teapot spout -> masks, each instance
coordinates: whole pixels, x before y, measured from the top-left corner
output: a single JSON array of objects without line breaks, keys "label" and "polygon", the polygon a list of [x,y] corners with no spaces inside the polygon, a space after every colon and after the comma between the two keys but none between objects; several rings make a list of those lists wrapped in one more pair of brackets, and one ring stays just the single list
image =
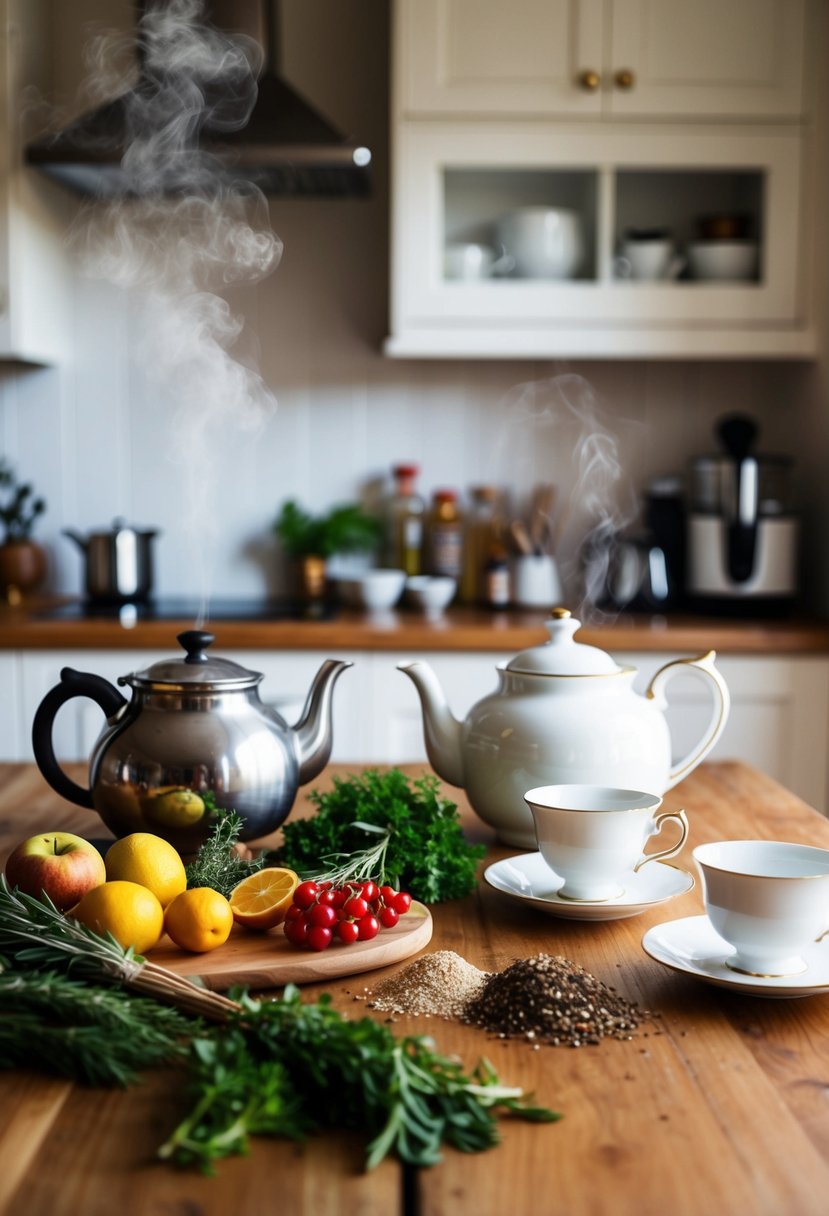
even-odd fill
[{"label": "teapot spout", "polygon": [[316,674],[306,700],[302,715],[292,731],[299,763],[298,783],[302,785],[318,776],[329,760],[333,742],[332,717],[332,701],[334,684],[342,672],[353,665],[350,661],[330,660],[324,662]]},{"label": "teapot spout", "polygon": [[420,698],[423,712],[425,744],[429,761],[438,776],[452,785],[460,788],[464,788],[464,773],[462,749],[462,725],[451,713],[436,675],[428,663],[419,661],[398,664],[398,669],[406,674],[414,683]]}]

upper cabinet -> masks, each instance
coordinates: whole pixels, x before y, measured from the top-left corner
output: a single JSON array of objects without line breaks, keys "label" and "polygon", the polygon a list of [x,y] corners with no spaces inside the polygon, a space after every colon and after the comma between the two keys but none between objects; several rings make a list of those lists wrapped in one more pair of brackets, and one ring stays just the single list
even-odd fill
[{"label": "upper cabinet", "polygon": [[803,87],[806,5],[802,0],[511,0],[397,0],[393,65],[391,327],[385,353],[402,357],[810,357],[816,345],[810,321],[809,247],[803,187],[807,127]]},{"label": "upper cabinet", "polygon": [[47,80],[50,9],[50,0],[0,0],[0,359],[47,365],[68,355],[70,282],[65,238],[73,211],[63,191],[23,164],[23,146],[34,131],[35,99],[47,95]]},{"label": "upper cabinet", "polygon": [[403,112],[412,115],[512,115],[695,119],[702,117],[794,119],[802,112],[803,0],[511,0],[510,5],[498,0],[406,0],[400,6],[400,36],[405,48],[400,97]]}]

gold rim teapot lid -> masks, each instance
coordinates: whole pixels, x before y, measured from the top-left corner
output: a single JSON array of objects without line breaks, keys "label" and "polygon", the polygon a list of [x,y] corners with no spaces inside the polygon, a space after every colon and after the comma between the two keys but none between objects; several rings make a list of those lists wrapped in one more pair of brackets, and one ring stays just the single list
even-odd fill
[{"label": "gold rim teapot lid", "polygon": [[507,664],[506,670],[523,674],[536,674],[560,676],[575,676],[616,674],[622,670],[608,653],[596,647],[575,641],[574,636],[581,627],[581,622],[573,616],[568,608],[558,606],[551,609],[549,618],[545,623],[550,636],[546,642],[522,651]]}]

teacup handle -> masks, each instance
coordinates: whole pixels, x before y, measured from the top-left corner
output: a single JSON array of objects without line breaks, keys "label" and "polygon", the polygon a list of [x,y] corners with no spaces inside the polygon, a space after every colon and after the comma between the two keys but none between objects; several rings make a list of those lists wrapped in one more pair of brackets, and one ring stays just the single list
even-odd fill
[{"label": "teacup handle", "polygon": [[668,811],[658,814],[654,820],[654,830],[652,835],[660,834],[663,823],[667,820],[674,820],[680,824],[682,832],[680,839],[674,846],[659,852],[644,855],[633,867],[634,872],[638,872],[642,867],[649,862],[672,857],[680,852],[686,841],[689,829],[686,812],[682,809],[677,812]]}]

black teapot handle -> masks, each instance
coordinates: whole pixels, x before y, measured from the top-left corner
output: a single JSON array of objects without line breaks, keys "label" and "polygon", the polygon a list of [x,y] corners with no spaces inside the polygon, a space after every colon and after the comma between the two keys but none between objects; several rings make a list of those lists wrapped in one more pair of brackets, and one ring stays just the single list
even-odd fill
[{"label": "black teapot handle", "polygon": [[44,697],[35,714],[32,730],[32,741],[35,760],[43,776],[58,794],[77,805],[94,810],[92,792],[71,780],[61,767],[55,755],[53,740],[54,719],[61,706],[74,697],[84,696],[96,701],[108,719],[127,703],[119,691],[104,678],[91,673],[80,672],[67,667],[60,672],[60,683]]}]

